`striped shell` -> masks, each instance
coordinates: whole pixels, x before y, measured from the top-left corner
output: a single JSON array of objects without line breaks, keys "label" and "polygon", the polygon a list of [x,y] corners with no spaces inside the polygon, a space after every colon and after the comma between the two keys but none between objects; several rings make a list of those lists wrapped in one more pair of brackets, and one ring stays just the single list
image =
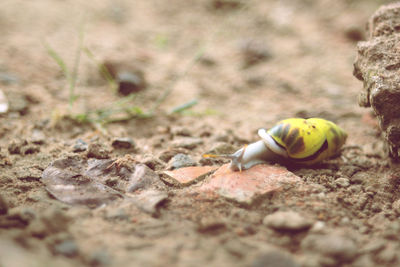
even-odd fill
[{"label": "striped shell", "polygon": [[[267,132],[272,138],[275,142],[274,147],[278,146],[286,151],[288,159],[296,163],[300,163],[306,165],[311,165],[317,163],[338,153],[340,149],[345,142],[348,134],[341,128],[332,122],[319,118],[312,118],[308,119],[298,118],[291,118],[279,122]],[[263,139],[266,145],[270,147],[271,138],[269,140]]]}]

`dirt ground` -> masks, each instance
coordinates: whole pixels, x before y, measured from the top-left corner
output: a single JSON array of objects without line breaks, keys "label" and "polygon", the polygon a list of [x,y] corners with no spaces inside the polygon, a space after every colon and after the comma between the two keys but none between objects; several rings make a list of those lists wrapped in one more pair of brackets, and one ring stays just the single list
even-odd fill
[{"label": "dirt ground", "polygon": [[[400,266],[400,199],[398,166],[389,160],[377,123],[371,111],[358,107],[357,96],[363,85],[352,75],[357,42],[365,37],[364,27],[368,18],[384,1],[323,0],[265,1],[206,0],[136,1],[57,1],[45,0],[29,1],[1,0],[0,5],[0,88],[10,100],[10,111],[0,116],[0,266],[320,266]],[[272,127],[277,121],[290,117],[321,117],[334,121],[348,132],[348,139],[341,156],[314,167],[289,169],[313,189],[309,191],[287,190],[249,206],[243,206],[223,198],[210,200],[198,198],[191,187],[183,188],[166,185],[168,196],[155,213],[130,208],[121,198],[96,208],[63,203],[48,193],[41,174],[53,160],[74,156],[85,160],[87,152],[73,152],[78,140],[104,147],[106,156],[116,160],[129,153],[137,162],[143,162],[158,173],[169,167],[168,159],[179,152],[190,156],[197,166],[211,163],[200,156],[222,142],[236,149],[257,139],[257,129]],[[116,94],[98,72],[101,61],[131,64],[144,73],[147,86],[128,99]],[[313,221],[313,227],[305,231],[277,231],[265,225],[262,218],[274,212],[291,210]],[[74,100],[70,109],[70,83],[52,56],[51,50],[63,59],[70,73],[79,55]],[[114,139],[129,136],[136,145],[131,150],[111,145]],[[126,112],[108,113],[124,106],[139,114],[125,120]],[[171,112],[175,108],[195,100],[197,104],[180,112]],[[182,137],[192,137],[192,146],[181,145]],[[72,118],[87,119],[82,124]],[[222,161],[211,161],[217,166]]]}]

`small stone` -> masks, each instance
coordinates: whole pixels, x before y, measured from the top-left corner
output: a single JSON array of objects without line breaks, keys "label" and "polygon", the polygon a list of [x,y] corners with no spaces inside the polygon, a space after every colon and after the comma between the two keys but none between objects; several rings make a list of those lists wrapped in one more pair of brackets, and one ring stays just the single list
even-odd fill
[{"label": "small stone", "polygon": [[117,82],[118,86],[118,91],[121,95],[126,96],[132,93],[136,93],[146,88],[146,82],[144,72],[135,65],[130,63],[113,61],[109,60],[104,62],[103,64],[108,73],[112,77],[109,77],[102,72],[106,79],[113,78]]},{"label": "small stone", "polygon": [[22,147],[20,153],[20,154],[25,155],[32,154],[40,152],[40,147],[36,145],[32,144],[28,144],[28,145]]},{"label": "small stone", "polygon": [[300,267],[300,265],[295,259],[293,256],[287,253],[277,249],[272,249],[272,248],[268,250],[263,252],[256,256],[251,265],[253,267]]},{"label": "small stone", "polygon": [[232,200],[245,205],[250,205],[260,198],[267,196],[272,193],[281,190],[287,186],[298,185],[303,183],[301,178],[288,171],[286,168],[275,165],[259,164],[247,170],[235,172],[229,169],[229,164],[225,164],[218,169],[207,182],[197,189],[201,192],[214,192],[230,200]]},{"label": "small stone", "polygon": [[302,249],[306,250],[310,250],[324,255],[325,256],[332,258],[339,262],[347,262],[353,260],[357,255],[357,247],[353,240],[333,233],[325,235],[313,234],[308,235],[302,240],[301,245]]},{"label": "small stone", "polygon": [[60,254],[67,257],[74,257],[78,255],[79,250],[77,245],[75,241],[71,239],[69,239],[61,241],[61,243],[55,245],[54,248],[53,247],[55,253]]},{"label": "small stone", "polygon": [[176,126],[171,129],[171,133],[174,135],[179,136],[187,136],[185,137],[191,136],[191,132],[188,128],[180,126]]},{"label": "small stone", "polygon": [[117,138],[112,141],[112,146],[117,149],[130,149],[135,147],[135,143],[131,138],[125,137],[120,137],[122,138]]},{"label": "small stone", "polygon": [[270,50],[265,42],[263,42],[260,40],[245,40],[240,44],[240,48],[243,58],[243,63],[244,67],[248,67],[250,66],[269,59],[272,57]]},{"label": "small stone", "polygon": [[177,186],[187,186],[200,181],[204,179],[206,177],[216,169],[216,167],[210,166],[194,166],[192,167],[187,167],[174,170],[170,171],[164,171],[162,176],[161,177],[166,183],[171,184]]},{"label": "small stone", "polygon": [[146,190],[135,196],[133,198],[135,201],[136,206],[145,212],[146,212],[153,215],[157,215],[158,211],[158,207],[168,198],[168,194],[167,193],[162,191],[149,189],[150,190]]},{"label": "small stone", "polygon": [[196,164],[196,163],[190,156],[185,154],[180,153],[176,155],[169,161],[168,165],[168,169],[170,170],[177,169],[184,167],[195,166]]},{"label": "small stone", "polygon": [[[3,92],[4,91],[0,90],[0,114],[2,114],[8,112],[9,107],[8,100],[6,96]],[[1,72],[0,74],[1,76]]]},{"label": "small stone", "polygon": [[342,177],[340,178],[339,178],[335,180],[335,184],[339,186],[340,187],[346,188],[346,187],[350,186],[350,184],[349,179]]},{"label": "small stone", "polygon": [[8,146],[8,150],[10,154],[20,154],[21,150],[22,147],[28,144],[29,143],[25,140],[13,140]]},{"label": "small stone", "polygon": [[312,221],[305,218],[299,214],[295,212],[291,211],[279,211],[272,214],[268,215],[263,219],[263,223],[269,227],[275,230],[286,231],[298,231],[305,230],[309,229],[312,225]]},{"label": "small stone", "polygon": [[20,115],[24,115],[27,113],[28,109],[28,101],[26,97],[26,96],[19,94],[15,94],[17,93],[8,95],[9,103],[9,111],[19,113]]},{"label": "small stone", "polygon": [[40,145],[45,143],[45,141],[46,137],[42,131],[36,129],[34,130],[33,130],[30,141],[35,144],[39,144]]},{"label": "small stone", "polygon": [[89,256],[88,261],[91,267],[92,266],[99,267],[108,265],[112,262],[111,261],[109,254],[108,255],[107,251],[101,250],[99,250],[94,252]]},{"label": "small stone", "polygon": [[2,215],[7,214],[8,210],[8,204],[4,197],[0,194],[0,215]]},{"label": "small stone", "polygon": [[140,161],[151,169],[155,171],[161,170],[165,168],[165,166],[164,162],[160,161],[159,159],[152,155],[145,155],[143,159],[140,160]]},{"label": "small stone", "polygon": [[75,142],[74,146],[73,147],[73,152],[83,152],[87,150],[88,149],[88,145],[85,141],[81,139],[77,139]]},{"label": "small stone", "polygon": [[16,168],[14,172],[16,177],[21,180],[31,181],[36,180],[40,180],[42,176],[42,171],[38,169],[34,168]]},{"label": "small stone", "polygon": [[203,140],[199,138],[189,137],[182,137],[172,141],[172,147],[176,148],[180,148],[193,149],[197,147],[199,145],[203,144]]},{"label": "small stone", "polygon": [[127,192],[133,192],[140,189],[146,189],[152,187],[162,188],[165,186],[161,181],[158,174],[156,173],[144,164],[136,164],[135,167],[134,173],[129,177],[129,180],[127,188]]},{"label": "small stone", "polygon": [[109,155],[110,151],[103,145],[99,143],[92,143],[88,145],[87,158],[106,159],[110,157]]},{"label": "small stone", "polygon": [[400,199],[397,200],[392,203],[392,208],[397,215],[400,215]]},{"label": "small stone", "polygon": [[211,233],[215,234],[225,230],[226,228],[226,224],[225,222],[220,220],[221,219],[213,218],[202,218],[199,223],[197,229],[199,232],[204,233]]},{"label": "small stone", "polygon": [[180,153],[184,153],[186,151],[183,149],[168,149],[170,150],[166,150],[160,153],[158,157],[159,159],[165,162],[169,162],[171,158]]},{"label": "small stone", "polygon": [[236,151],[237,149],[232,145],[228,143],[224,142],[219,142],[215,144],[214,144],[212,148],[205,153],[208,154],[230,154]]}]

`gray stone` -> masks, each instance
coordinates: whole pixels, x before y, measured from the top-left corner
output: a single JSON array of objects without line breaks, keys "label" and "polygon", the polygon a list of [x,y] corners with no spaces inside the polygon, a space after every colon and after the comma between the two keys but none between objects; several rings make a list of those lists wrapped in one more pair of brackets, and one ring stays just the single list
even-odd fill
[{"label": "gray stone", "polygon": [[346,237],[332,233],[325,235],[315,234],[311,234],[307,236],[302,240],[301,244],[302,250],[310,250],[334,259],[339,262],[347,262],[352,260],[358,255],[357,247],[354,241],[347,237]]},{"label": "gray stone", "polygon": [[119,138],[115,138],[112,142],[112,146],[117,149],[130,149],[135,147],[136,145],[134,141],[130,138],[128,137],[121,137]]},{"label": "gray stone", "polygon": [[291,211],[279,211],[272,214],[268,215],[263,219],[263,223],[269,227],[275,230],[290,231],[296,231],[307,230],[312,226],[313,222],[310,220],[305,218],[299,214],[295,212]]},{"label": "gray stone", "polygon": [[178,138],[172,141],[172,146],[176,148],[180,148],[193,149],[197,147],[198,145],[203,144],[203,140],[199,138],[189,137],[180,137],[182,138]]},{"label": "gray stone", "polygon": [[340,178],[339,178],[335,180],[335,184],[341,187],[347,188],[346,187],[350,186],[350,184],[349,179],[342,177]]},{"label": "gray stone", "polygon": [[35,129],[34,129],[32,133],[30,141],[33,143],[38,144],[44,144],[46,137],[42,131]]},{"label": "gray stone", "polygon": [[185,154],[180,153],[172,157],[168,164],[168,169],[172,170],[173,169],[178,169],[184,167],[195,166],[196,164],[196,163],[190,156]]},{"label": "gray stone", "polygon": [[109,158],[110,151],[104,145],[100,143],[90,143],[88,147],[87,156],[90,158],[102,159],[106,159]]},{"label": "gray stone", "polygon": [[8,210],[8,204],[4,197],[0,194],[0,215],[7,214]]},{"label": "gray stone", "polygon": [[75,241],[71,239],[61,241],[59,244],[54,245],[54,251],[55,253],[63,255],[67,257],[74,257],[78,255],[79,251],[78,247]]},{"label": "gray stone", "polygon": [[256,256],[251,265],[253,267],[300,267],[300,265],[295,259],[293,256],[287,253],[277,249],[270,249],[264,252],[263,252]]},{"label": "gray stone", "polygon": [[74,146],[73,147],[73,152],[83,152],[87,150],[88,148],[88,144],[84,141],[81,139],[77,139],[75,142]]}]

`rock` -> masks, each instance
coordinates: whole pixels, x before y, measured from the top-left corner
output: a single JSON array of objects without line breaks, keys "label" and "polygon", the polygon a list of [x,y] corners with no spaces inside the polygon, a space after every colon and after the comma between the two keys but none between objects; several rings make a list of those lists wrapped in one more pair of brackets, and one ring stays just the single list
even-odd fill
[{"label": "rock", "polygon": [[191,136],[191,132],[188,128],[180,126],[176,126],[171,128],[171,133],[176,136],[184,136],[188,137]]},{"label": "rock", "polygon": [[206,152],[206,154],[230,154],[236,151],[237,149],[232,145],[228,143],[224,142],[219,142],[215,144],[214,144],[211,149]]},{"label": "rock", "polygon": [[10,154],[19,154],[21,153],[21,149],[22,147],[27,145],[29,143],[25,140],[13,140],[8,146],[8,150]]},{"label": "rock", "polygon": [[291,211],[279,211],[272,214],[268,215],[263,219],[263,223],[269,227],[275,230],[286,231],[298,231],[305,230],[309,229],[312,225],[312,221],[305,218],[299,214],[295,212]]},{"label": "rock", "polygon": [[107,159],[110,157],[109,154],[110,152],[103,144],[99,143],[92,143],[88,145],[87,157],[90,158],[103,159]]},{"label": "rock", "polygon": [[339,178],[335,180],[335,184],[339,186],[340,187],[341,187],[345,188],[350,186],[350,182],[348,178],[340,177],[342,178]]},{"label": "rock", "polygon": [[20,154],[25,155],[32,154],[40,152],[40,147],[38,145],[32,144],[27,144],[27,145],[22,147],[20,153]]},{"label": "rock", "polygon": [[214,218],[201,218],[201,219],[198,224],[197,231],[199,231],[201,233],[209,233],[216,234],[226,230],[226,223],[220,219]]},{"label": "rock", "polygon": [[28,111],[28,107],[29,107],[27,98],[25,97],[27,96],[17,93],[13,93],[8,95],[9,103],[9,111],[18,113],[21,115],[25,115]]},{"label": "rock", "polygon": [[347,237],[342,236],[337,234],[332,233],[327,235],[313,234],[309,234],[302,240],[301,245],[302,250],[309,250],[323,255],[331,258],[338,262],[349,262],[353,260],[358,254],[357,247],[354,241]]},{"label": "rock", "polygon": [[74,146],[73,147],[73,152],[83,152],[87,150],[88,149],[88,145],[85,141],[81,139],[77,139],[75,142]]},{"label": "rock", "polygon": [[34,129],[31,136],[30,141],[35,144],[39,144],[40,145],[45,143],[46,137],[42,131],[35,129]]},{"label": "rock", "polygon": [[163,183],[161,181],[158,174],[145,165],[143,164],[137,164],[133,173],[129,178],[129,180],[127,188],[127,192],[133,192],[140,189],[146,189],[154,187],[159,189],[165,187]]},{"label": "rock", "polygon": [[240,51],[242,55],[243,59],[243,66],[246,67],[256,64],[269,59],[272,57],[270,50],[268,47],[268,45],[264,42],[260,40],[246,40],[241,42],[240,47]]},{"label": "rock", "polygon": [[164,151],[159,154],[158,158],[164,162],[169,162],[171,158],[178,154],[183,153],[185,153],[186,150],[184,149],[169,149]]},{"label": "rock", "polygon": [[2,215],[7,214],[8,210],[8,204],[4,197],[2,197],[4,196],[0,194],[0,215]]},{"label": "rock", "polygon": [[42,238],[49,235],[65,231],[67,231],[70,223],[72,219],[59,209],[55,208],[51,208],[53,209],[48,209],[43,212],[39,217],[30,224],[28,229],[31,234],[36,237]]},{"label": "rock", "polygon": [[102,250],[98,250],[90,254],[90,255],[87,260],[89,262],[90,266],[100,267],[109,265],[111,264],[111,260],[109,255],[107,252],[107,251]]},{"label": "rock", "polygon": [[371,17],[368,23],[369,39],[364,42],[359,42],[357,47],[358,53],[354,66],[354,76],[363,82],[364,90],[359,95],[359,105],[365,107],[372,107],[376,115],[385,138],[389,146],[389,156],[396,159],[399,157],[398,152],[400,145],[400,105],[397,104],[400,102],[400,77],[398,73],[400,66],[398,58],[398,47],[400,44],[400,37],[398,33],[400,22],[399,14],[400,10],[400,3],[395,3],[383,6],[376,11]]},{"label": "rock", "polygon": [[135,196],[132,196],[136,206],[145,212],[156,216],[158,212],[158,207],[168,198],[168,194],[167,193],[162,191],[149,189],[150,190],[146,190]]},{"label": "rock", "polygon": [[193,149],[197,147],[199,145],[203,144],[203,140],[199,138],[189,137],[179,137],[181,138],[174,139],[171,144],[173,148],[180,148]]},{"label": "rock", "polygon": [[299,185],[303,183],[301,178],[288,171],[286,168],[275,165],[274,166],[263,164],[257,165],[247,170],[240,172],[235,172],[229,169],[229,164],[225,164],[218,169],[212,176],[212,177],[196,190],[200,192],[218,194],[230,200],[246,205],[251,205],[259,199],[267,196],[277,191],[282,190],[288,186]]},{"label": "rock", "polygon": [[292,255],[281,250],[271,248],[266,251],[260,253],[256,256],[251,265],[253,267],[300,267],[300,265],[295,259]]},{"label": "rock", "polygon": [[169,161],[167,169],[168,168],[169,170],[178,169],[184,167],[195,166],[196,164],[196,163],[190,156],[185,154],[180,153],[176,155]]},{"label": "rock", "polygon": [[79,249],[76,243],[73,239],[66,239],[68,240],[64,240],[59,243],[55,245],[54,245],[53,249],[56,254],[60,254],[67,257],[74,257],[78,255],[79,251]]},{"label": "rock", "polygon": [[120,138],[115,138],[112,142],[112,147],[114,147],[116,149],[128,149],[135,148],[135,142],[130,138],[126,137],[122,137]]},{"label": "rock", "polygon": [[397,200],[392,203],[392,208],[398,216],[399,214],[400,216],[400,199]]},{"label": "rock", "polygon": [[6,96],[0,88],[0,114],[7,113],[9,109],[9,105],[8,100]]},{"label": "rock", "polygon": [[170,171],[164,171],[162,176],[161,177],[166,183],[171,184],[177,186],[188,186],[192,184],[200,181],[207,177],[209,174],[216,170],[216,167],[210,166],[196,166],[192,167],[187,167],[174,170]]},{"label": "rock", "polygon": [[133,64],[125,62],[120,62],[107,60],[103,64],[108,73],[106,75],[103,71],[103,75],[108,81],[110,78],[114,79],[118,86],[118,91],[121,95],[126,96],[132,93],[136,93],[146,88],[146,83],[145,76],[143,71]]}]

